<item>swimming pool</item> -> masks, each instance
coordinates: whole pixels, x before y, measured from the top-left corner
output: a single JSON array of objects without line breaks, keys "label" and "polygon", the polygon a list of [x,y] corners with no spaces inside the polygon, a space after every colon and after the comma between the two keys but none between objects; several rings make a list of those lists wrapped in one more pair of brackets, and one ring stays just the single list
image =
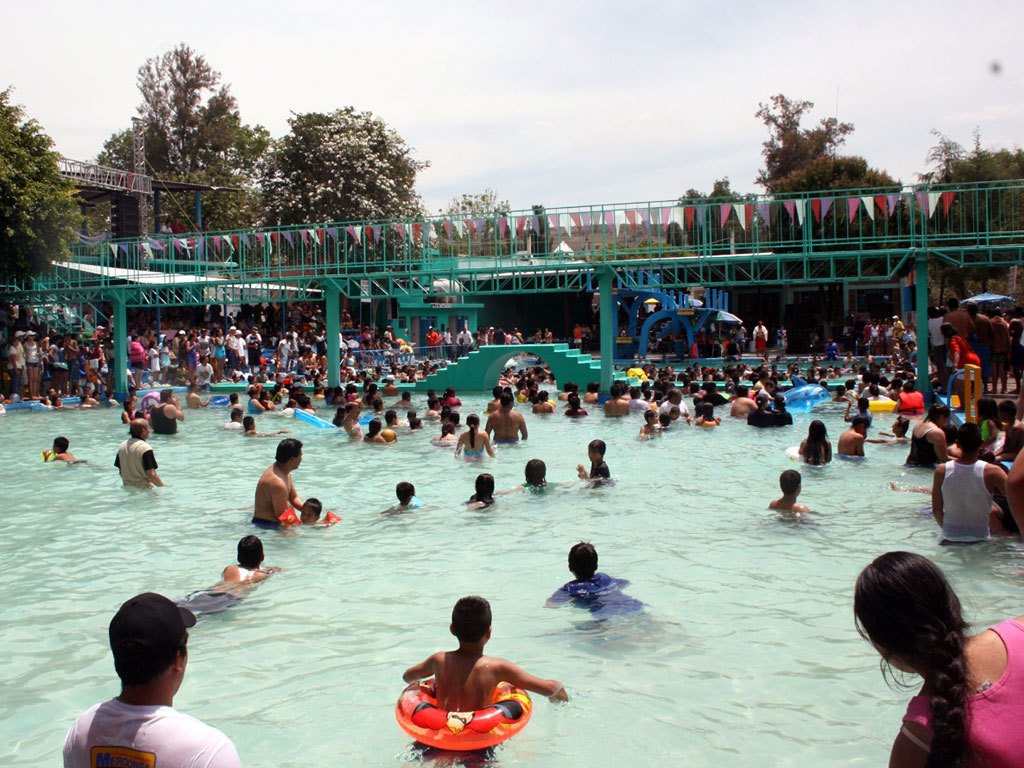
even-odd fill
[{"label": "swimming pool", "polygon": [[[436,425],[389,446],[352,445],[343,434],[263,415],[259,428],[288,426],[305,444],[303,464],[293,476],[300,495],[318,497],[344,517],[332,530],[254,531],[248,522],[256,477],[272,460],[276,439],[249,439],[215,428],[228,417],[224,409],[189,412],[178,436],[152,438],[163,478],[173,487],[150,492],[123,490],[111,461],[126,432],[115,409],[87,412],[9,414],[0,421],[8,462],[0,556],[7,563],[0,616],[5,655],[0,745],[3,762],[33,767],[56,763],[67,727],[84,708],[118,693],[105,630],[120,602],[146,589],[176,597],[216,582],[241,536],[255,532],[264,540],[268,563],[284,568],[237,607],[202,619],[191,633],[189,667],[175,706],[227,732],[248,767],[312,763],[389,766],[411,763],[416,755],[392,716],[404,668],[453,643],[446,627],[456,598],[477,592],[491,600],[495,625],[488,652],[509,658],[535,674],[565,681],[573,701],[562,707],[540,700],[530,727],[497,752],[499,763],[536,766],[593,765],[797,766],[883,764],[910,694],[887,689],[879,674],[877,656],[853,629],[852,588],[858,570],[883,551],[908,548],[933,558],[949,573],[977,627],[1019,613],[1020,546],[1004,542],[965,548],[942,548],[930,517],[919,513],[928,496],[889,491],[889,480],[927,484],[929,473],[901,468],[905,448],[868,445],[869,459],[804,470],[803,501],[821,512],[798,524],[766,510],[781,470],[795,467],[782,452],[802,439],[811,416],[798,415],[793,429],[757,430],[728,421],[718,430],[683,428],[646,444],[636,440],[641,420],[528,415],[529,443],[498,448],[498,459],[467,464],[428,444]],[[569,577],[565,554],[581,538],[595,543],[602,571],[633,581],[627,592],[650,606],[640,618],[596,625],[578,608],[545,609],[545,599]],[[489,512],[465,511],[477,472],[494,473],[499,490],[519,484],[527,458],[545,459],[550,481],[571,487],[503,496]],[[583,491],[574,476],[592,437],[605,438],[615,486]],[[384,518],[398,480],[411,480],[426,509]],[[60,433],[87,466],[44,465],[37,456]],[[836,444],[842,410],[818,410]],[[482,407],[483,397],[468,396],[464,415]]]}]

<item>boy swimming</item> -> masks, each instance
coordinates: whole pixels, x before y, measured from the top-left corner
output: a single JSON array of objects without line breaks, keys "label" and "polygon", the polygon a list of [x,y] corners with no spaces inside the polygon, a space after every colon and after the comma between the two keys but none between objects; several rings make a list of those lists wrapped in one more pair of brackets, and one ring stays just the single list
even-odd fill
[{"label": "boy swimming", "polygon": [[194,592],[184,598],[174,601],[179,605],[187,608],[194,613],[203,613],[207,614],[220,612],[238,603],[256,585],[281,569],[277,567],[263,565],[264,557],[263,545],[261,539],[253,534],[242,538],[237,544],[237,564],[227,565],[222,572],[221,581],[207,589]]},{"label": "boy swimming", "polygon": [[68,463],[79,463],[74,456],[69,450],[69,441],[67,437],[59,436],[54,439],[51,449],[47,449],[41,452],[40,456],[44,462],[62,461]]},{"label": "boy swimming", "polygon": [[590,442],[588,446],[588,457],[591,463],[589,474],[582,463],[577,466],[578,477],[582,480],[592,480],[596,481],[594,485],[600,484],[601,481],[610,479],[610,471],[604,460],[604,456],[606,452],[606,445],[604,441],[599,439],[595,439]]},{"label": "boy swimming", "polygon": [[629,585],[629,580],[614,578],[598,571],[598,555],[593,545],[589,542],[581,541],[572,547],[568,555],[568,566],[574,577],[572,581],[566,583],[547,600],[548,607],[556,607],[571,600],[582,607],[586,607],[591,613],[604,615],[630,613],[643,610],[645,604],[622,592],[622,588]]},{"label": "boy swimming", "polygon": [[491,635],[492,614],[488,601],[478,595],[459,599],[452,612],[450,631],[460,642],[457,650],[434,653],[421,663],[408,668],[402,676],[406,684],[434,676],[437,702],[439,708],[451,711],[471,712],[489,705],[495,688],[499,682],[507,682],[515,686],[546,696],[552,701],[567,702],[568,696],[563,684],[557,680],[543,679],[529,674],[516,665],[504,659],[485,656],[483,650]]},{"label": "boy swimming", "polygon": [[781,498],[772,501],[769,505],[769,509],[792,512],[798,514],[810,512],[810,508],[796,502],[801,490],[802,478],[801,473],[793,469],[782,472],[779,479],[780,489],[783,494]]}]

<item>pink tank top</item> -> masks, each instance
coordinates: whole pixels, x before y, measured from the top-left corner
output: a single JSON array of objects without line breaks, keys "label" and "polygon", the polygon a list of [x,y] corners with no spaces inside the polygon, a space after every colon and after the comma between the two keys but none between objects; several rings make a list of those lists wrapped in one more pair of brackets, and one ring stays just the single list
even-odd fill
[{"label": "pink tank top", "polygon": [[[973,695],[968,699],[969,719],[968,743],[973,751],[970,765],[988,768],[1018,768],[1022,763],[1022,746],[1024,742],[1024,626],[1013,620],[1007,620],[991,628],[1001,639],[1007,651],[1007,664],[1002,676],[988,688]],[[927,728],[931,728],[931,709],[929,696],[916,696],[910,701],[903,721],[916,723]]]}]

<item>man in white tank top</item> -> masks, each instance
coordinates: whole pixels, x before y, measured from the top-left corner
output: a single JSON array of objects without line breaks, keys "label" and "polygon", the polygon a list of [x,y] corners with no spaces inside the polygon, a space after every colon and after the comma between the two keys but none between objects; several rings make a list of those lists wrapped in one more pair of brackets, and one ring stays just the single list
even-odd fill
[{"label": "man in white tank top", "polygon": [[[965,423],[958,428],[957,444],[962,452],[961,458],[941,463],[935,470],[932,492],[932,509],[936,522],[941,526],[944,542],[975,542],[990,538],[990,517],[999,518],[1000,508],[993,504],[993,494],[1006,495],[1006,472],[998,465],[977,461],[981,440],[980,430],[977,424]],[[1000,531],[1004,528],[998,521],[995,528]]]}]

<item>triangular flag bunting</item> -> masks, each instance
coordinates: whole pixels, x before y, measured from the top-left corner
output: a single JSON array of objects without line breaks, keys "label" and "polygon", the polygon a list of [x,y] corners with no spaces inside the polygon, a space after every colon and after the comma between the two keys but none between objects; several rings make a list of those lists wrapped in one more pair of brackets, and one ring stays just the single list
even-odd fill
[{"label": "triangular flag bunting", "polygon": [[300,234],[303,246],[307,245],[309,237],[307,230],[300,230]]},{"label": "triangular flag bunting", "polygon": [[874,210],[876,198],[872,198],[871,196],[863,196],[861,199],[863,204],[863,208],[868,217],[874,222],[875,211]]},{"label": "triangular flag bunting", "polygon": [[583,228],[581,214],[577,213],[570,214],[570,219],[572,227],[577,232]]},{"label": "triangular flag bunting", "polygon": [[821,206],[821,199],[812,199],[811,204],[812,212],[814,216],[816,222],[820,223],[822,217]]},{"label": "triangular flag bunting", "polygon": [[803,227],[803,224],[806,213],[805,201],[801,200],[795,207],[796,216],[799,225]]},{"label": "triangular flag bunting", "polygon": [[771,205],[767,202],[762,202],[757,204],[757,210],[759,218],[765,227],[770,227]]},{"label": "triangular flag bunting", "polygon": [[860,203],[860,198],[856,197],[847,198],[848,210],[848,218],[852,221],[856,217]]},{"label": "triangular flag bunting", "polygon": [[821,217],[824,218],[828,213],[831,208],[835,198],[830,197],[826,197],[821,199]]},{"label": "triangular flag bunting", "polygon": [[943,210],[943,215],[948,215],[951,206],[954,200],[956,193],[954,192],[949,191],[941,193],[942,206]]},{"label": "triangular flag bunting", "polygon": [[628,210],[624,213],[634,235],[636,234],[637,230],[637,210]]},{"label": "triangular flag bunting", "polygon": [[685,206],[683,209],[684,213],[684,217],[683,226],[688,229],[692,227],[694,218],[696,212],[694,206]]},{"label": "triangular flag bunting", "polygon": [[443,227],[446,235],[446,239],[451,240],[452,238],[452,222],[446,219],[443,223]]},{"label": "triangular flag bunting", "polygon": [[891,217],[896,210],[898,205],[899,198],[899,194],[886,194],[887,208],[887,216]]},{"label": "triangular flag bunting", "polygon": [[928,192],[929,210],[929,216],[933,214],[938,209],[938,205],[940,201],[941,197],[941,193],[937,192]]},{"label": "triangular flag bunting", "polygon": [[667,227],[672,220],[672,215],[673,209],[670,207],[661,207],[661,223],[662,227]]},{"label": "triangular flag bunting", "polygon": [[783,202],[783,206],[789,217],[791,222],[795,222],[796,218],[795,212],[796,208],[796,201],[788,200]]},{"label": "triangular flag bunting", "polygon": [[696,217],[698,227],[704,227],[706,218],[706,213],[708,206],[704,205],[695,205]]},{"label": "triangular flag bunting", "polygon": [[289,246],[294,247],[294,242],[292,233],[290,231],[286,231],[282,233],[285,240],[288,242]]},{"label": "triangular flag bunting", "polygon": [[924,192],[920,193],[916,193],[917,202],[921,210],[926,218],[930,216],[929,199],[929,194]]}]

